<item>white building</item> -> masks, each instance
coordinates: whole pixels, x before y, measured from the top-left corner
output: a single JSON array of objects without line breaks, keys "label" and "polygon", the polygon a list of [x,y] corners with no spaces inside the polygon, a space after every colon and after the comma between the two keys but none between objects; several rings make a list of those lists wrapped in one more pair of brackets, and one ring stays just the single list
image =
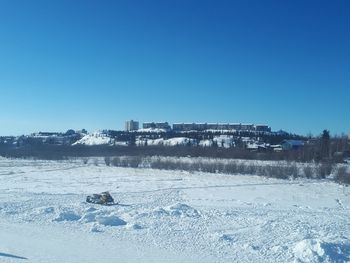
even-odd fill
[{"label": "white building", "polygon": [[125,124],[125,130],[128,131],[134,131],[139,129],[139,123],[138,121],[130,120],[131,121],[126,121]]}]

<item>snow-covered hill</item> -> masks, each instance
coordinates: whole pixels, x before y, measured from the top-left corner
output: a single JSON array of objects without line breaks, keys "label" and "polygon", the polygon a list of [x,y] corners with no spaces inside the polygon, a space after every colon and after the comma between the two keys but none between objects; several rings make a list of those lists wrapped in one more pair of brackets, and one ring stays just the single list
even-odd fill
[{"label": "snow-covered hill", "polygon": [[161,138],[152,140],[153,139],[141,139],[136,141],[137,145],[142,146],[146,146],[144,145],[151,146],[168,146],[193,145],[197,142],[193,139],[192,139],[184,137],[178,137],[174,138],[166,139]]},{"label": "snow-covered hill", "polygon": [[124,142],[117,142],[112,138],[105,134],[100,132],[93,132],[95,133],[85,135],[85,136],[73,144],[74,145],[86,145],[90,146],[101,145],[128,145]]},{"label": "snow-covered hill", "polygon": [[227,148],[234,147],[235,145],[234,139],[233,136],[225,135],[221,135],[219,136],[215,136],[213,139],[213,140],[217,145],[219,147]]},{"label": "snow-covered hill", "polygon": [[[0,262],[96,262],[288,262],[350,262],[350,189],[326,180],[321,181],[305,180],[292,181],[271,179],[249,175],[229,175],[167,171],[110,167],[106,166],[102,160],[85,165],[82,160],[50,161],[16,160],[0,158]],[[115,206],[100,206],[86,203],[85,199],[88,194],[107,191],[120,203]]]},{"label": "snow-covered hill", "polygon": [[114,140],[102,133],[98,132],[93,132],[95,133],[85,135],[85,136],[73,144],[74,145],[91,145],[89,146],[96,145],[112,145],[114,144]]},{"label": "snow-covered hill", "polygon": [[168,131],[167,129],[155,128],[141,128],[143,129],[138,129],[137,132],[140,133],[164,133]]},{"label": "snow-covered hill", "polygon": [[[140,146],[148,145],[149,146],[159,145],[168,146],[193,145],[197,145],[197,141],[193,139],[185,137],[174,137],[176,138],[165,139],[161,138],[152,140],[153,139],[148,139],[142,138],[137,140],[136,144]],[[218,147],[222,147],[226,148],[233,147],[235,144],[234,140],[232,136],[222,135],[218,136],[216,136],[212,139],[203,140],[199,141],[199,146],[207,147],[211,146],[215,143],[216,143]]]},{"label": "snow-covered hill", "polygon": [[[235,147],[235,141],[233,135],[221,135],[215,136],[211,139],[205,139],[198,141],[194,139],[186,137],[176,137],[167,139],[163,138],[153,139],[148,138],[147,136],[142,135],[136,137],[135,145],[140,146],[188,146],[186,145],[208,147],[215,145],[214,144],[218,147],[226,148]],[[85,145],[89,146],[102,145],[110,145],[127,146],[129,142],[123,141],[118,141],[107,134],[100,131],[85,135],[84,137],[72,144],[73,145]],[[252,149],[258,148],[257,142],[249,138],[242,138],[247,140],[247,148]],[[165,132],[160,129],[157,130],[153,129],[144,129],[143,132],[160,132],[158,133]]]}]

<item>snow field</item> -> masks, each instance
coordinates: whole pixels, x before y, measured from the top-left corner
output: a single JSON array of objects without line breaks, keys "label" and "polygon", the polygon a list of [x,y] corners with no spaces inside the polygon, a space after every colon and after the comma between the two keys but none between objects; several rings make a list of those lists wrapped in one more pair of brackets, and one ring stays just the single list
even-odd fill
[{"label": "snow field", "polygon": [[[64,262],[97,262],[114,262],[116,257],[122,262],[165,262],[350,262],[350,205],[350,189],[326,180],[318,181],[301,179],[292,181],[265,178],[251,175],[230,175],[166,171],[110,167],[103,165],[83,165],[81,160],[61,161],[41,161],[0,159],[0,244],[0,262],[14,262],[15,258],[6,255],[25,257],[28,262]],[[110,192],[119,205],[107,206],[93,205],[85,202],[86,195],[106,191]],[[101,252],[102,245],[105,252]]]}]

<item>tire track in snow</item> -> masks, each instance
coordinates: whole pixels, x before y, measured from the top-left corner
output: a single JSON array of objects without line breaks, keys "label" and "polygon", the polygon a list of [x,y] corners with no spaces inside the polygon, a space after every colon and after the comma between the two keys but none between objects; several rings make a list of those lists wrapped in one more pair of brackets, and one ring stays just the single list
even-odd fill
[{"label": "tire track in snow", "polygon": [[203,186],[183,187],[173,187],[163,188],[151,190],[142,191],[122,192],[120,193],[151,193],[164,191],[175,190],[182,190],[201,189],[221,188],[229,188],[242,187],[261,186],[266,186],[285,185],[297,185],[300,183],[262,183],[260,184],[243,184],[223,185],[215,185]]}]

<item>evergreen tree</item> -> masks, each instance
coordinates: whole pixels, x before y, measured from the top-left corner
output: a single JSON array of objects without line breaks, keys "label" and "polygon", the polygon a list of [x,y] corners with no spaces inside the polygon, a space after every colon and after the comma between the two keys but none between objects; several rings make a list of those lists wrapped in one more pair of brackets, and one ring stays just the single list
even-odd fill
[{"label": "evergreen tree", "polygon": [[321,137],[321,157],[324,158],[328,158],[330,154],[330,132],[328,130],[324,130]]},{"label": "evergreen tree", "polygon": [[131,133],[129,139],[129,143],[128,141],[129,146],[135,146],[136,144],[136,137],[134,133]]}]

